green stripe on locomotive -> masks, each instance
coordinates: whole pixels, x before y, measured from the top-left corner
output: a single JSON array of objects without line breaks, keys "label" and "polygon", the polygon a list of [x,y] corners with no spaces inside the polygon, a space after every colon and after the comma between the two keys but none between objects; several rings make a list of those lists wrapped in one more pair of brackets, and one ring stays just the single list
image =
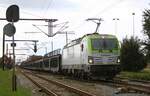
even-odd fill
[{"label": "green stripe on locomotive", "polygon": [[[88,45],[87,43],[88,47],[88,51],[90,54],[95,53],[109,53],[120,54],[120,48],[118,40],[116,37],[117,36],[106,34],[102,34],[102,35],[97,33],[95,34],[93,34],[84,36],[84,39],[87,41]],[[101,39],[111,39],[115,40],[116,44],[117,44],[115,48],[107,49],[105,49],[93,50],[92,45],[92,41],[90,40],[94,39],[98,39],[96,38]]]}]

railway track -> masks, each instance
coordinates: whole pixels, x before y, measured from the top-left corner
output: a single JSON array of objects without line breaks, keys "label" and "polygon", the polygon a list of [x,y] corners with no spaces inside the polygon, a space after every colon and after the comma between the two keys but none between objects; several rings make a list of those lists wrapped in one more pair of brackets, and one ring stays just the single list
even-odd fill
[{"label": "railway track", "polygon": [[150,94],[150,81],[138,80],[128,79],[120,78],[116,78],[118,79],[110,80],[97,80],[99,81],[95,80],[97,81],[92,81],[82,80],[80,81],[85,81],[86,82],[99,84],[100,83],[101,85],[101,82],[105,82],[105,84],[110,85],[108,84],[112,85],[112,83],[114,88],[114,86],[120,89],[121,87],[122,89],[125,93],[129,92],[130,94],[130,90],[132,93],[134,90],[135,94],[136,92],[139,93],[137,92],[143,93]]},{"label": "railway track", "polygon": [[150,83],[148,81],[144,81],[144,83],[141,79],[140,81],[136,80],[125,79],[121,78],[116,78],[118,79],[114,79],[113,81],[109,81],[107,82],[111,82],[115,84],[117,85],[115,86],[119,86],[123,88],[123,87],[127,89],[126,90],[130,91],[131,90],[135,90],[133,91],[140,92],[150,94]]},{"label": "railway track", "polygon": [[[150,94],[150,85],[148,85],[149,83],[139,81],[142,83],[137,83],[134,81],[131,82],[130,80],[126,80],[126,79],[121,78],[119,79],[111,80],[105,81],[107,80],[97,81],[98,80],[94,81],[93,80],[91,81],[81,80],[81,82],[86,82],[95,85],[93,84],[98,84],[102,85],[102,82],[104,82],[104,85],[113,86],[111,87],[116,87],[116,89],[119,90],[115,92],[115,94],[118,93],[116,94],[121,93],[131,93],[129,92],[135,93],[139,93]],[[33,73],[37,75],[35,76],[39,76],[37,77],[40,78],[44,79],[49,82],[54,83],[56,82],[54,81],[49,81],[49,79],[46,79],[47,75],[46,77],[42,76],[47,74],[43,74],[35,72]],[[89,93],[85,95],[84,90],[83,93],[80,93],[80,91],[75,92],[75,93],[80,95],[78,96],[100,96],[98,95],[89,94]],[[76,91],[76,87],[74,90],[74,88],[72,89],[68,88],[68,86],[63,84],[59,82],[57,82],[61,84],[58,84],[59,86],[64,87],[64,85],[66,89],[72,91],[72,92]],[[65,78],[68,79],[72,79],[70,78]],[[58,77],[61,79],[63,78]],[[72,86],[72,84],[69,85]],[[65,80],[64,77],[63,79]]]},{"label": "railway track", "polygon": [[[143,93],[150,94],[150,81],[138,80],[129,79],[125,78],[127,79],[123,78],[117,78],[116,80],[116,78],[113,80],[102,80],[88,81],[86,79],[85,82],[90,82],[88,83],[92,82],[90,83],[102,84],[102,82],[103,82],[109,86],[109,85],[112,86],[113,84],[113,87],[117,87],[121,92],[122,90],[124,94],[124,91],[126,93],[131,92],[136,93],[140,93],[138,92]],[[85,80],[82,80],[80,81],[84,81]]]},{"label": "railway track", "polygon": [[[29,72],[19,71],[30,80],[36,85],[40,88],[41,88],[42,91],[51,96],[97,96],[93,94],[91,94],[88,92],[86,92],[82,90],[66,85],[57,81],[55,81],[48,79],[45,78],[36,74],[30,72],[29,74]],[[68,95],[69,94],[71,95]]]},{"label": "railway track", "polygon": [[116,77],[115,79],[121,80],[134,82],[146,84],[150,84],[150,81],[146,80],[143,80],[131,79],[124,77]]}]

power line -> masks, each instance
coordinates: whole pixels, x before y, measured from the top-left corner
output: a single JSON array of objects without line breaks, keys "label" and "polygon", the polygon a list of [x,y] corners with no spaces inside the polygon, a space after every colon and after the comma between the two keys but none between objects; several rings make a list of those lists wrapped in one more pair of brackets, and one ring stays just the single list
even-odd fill
[{"label": "power line", "polygon": [[101,11],[96,14],[95,16],[96,16],[105,12],[106,12],[114,7],[123,1],[125,0],[119,0],[115,2],[114,2],[106,7]]},{"label": "power line", "polygon": [[[42,6],[43,12],[41,9],[41,12],[43,15],[42,14],[43,18],[52,4],[52,0],[46,0],[49,1],[45,3],[45,1],[43,0],[44,2],[43,8]],[[47,6],[44,5],[48,4],[47,5]]]},{"label": "power line", "polygon": [[41,17],[41,16],[30,13],[31,12],[22,11],[22,13],[29,15],[36,17],[38,17],[44,19],[44,17]]},{"label": "power line", "polygon": [[45,13],[46,13],[52,4],[53,0],[50,0],[46,9]]},{"label": "power line", "polygon": [[[101,11],[97,13],[98,14],[91,16],[94,17],[98,15],[108,11],[113,7],[124,1],[125,0],[119,0],[117,1],[112,3],[108,6],[106,7]],[[85,23],[84,20],[81,24],[76,27],[74,27],[74,29],[78,29],[79,28],[82,26],[82,28],[84,24],[84,26],[88,23]]]}]

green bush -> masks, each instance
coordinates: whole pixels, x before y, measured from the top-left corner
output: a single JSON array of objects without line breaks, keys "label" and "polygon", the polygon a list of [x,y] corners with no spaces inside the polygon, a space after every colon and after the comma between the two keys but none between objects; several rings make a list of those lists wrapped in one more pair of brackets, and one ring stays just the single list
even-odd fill
[{"label": "green bush", "polygon": [[130,39],[126,38],[124,39],[121,47],[121,53],[120,57],[122,69],[126,71],[139,71],[146,67],[147,63],[146,65],[146,60],[142,52],[141,50],[140,52],[140,42],[138,38],[131,37]]},{"label": "green bush", "polygon": [[132,79],[144,80],[148,80],[149,82],[150,78],[150,69],[148,70],[143,70],[139,72],[130,72],[124,71],[126,72],[121,72],[120,77],[124,77]]}]

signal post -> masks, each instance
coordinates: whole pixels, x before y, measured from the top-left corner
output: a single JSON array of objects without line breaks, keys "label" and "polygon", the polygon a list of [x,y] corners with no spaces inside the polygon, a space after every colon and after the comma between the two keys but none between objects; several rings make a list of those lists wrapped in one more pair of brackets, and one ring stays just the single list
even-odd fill
[{"label": "signal post", "polygon": [[13,65],[12,80],[12,91],[16,91],[17,89],[16,75],[15,72],[15,49],[16,43],[14,41],[14,35],[16,31],[16,29],[14,25],[14,22],[17,22],[19,19],[19,7],[16,5],[12,5],[8,7],[6,11],[6,19],[9,23],[5,25],[3,29],[4,33],[3,32],[4,36],[6,33],[7,36],[12,37],[12,41],[11,45],[13,49]]}]

